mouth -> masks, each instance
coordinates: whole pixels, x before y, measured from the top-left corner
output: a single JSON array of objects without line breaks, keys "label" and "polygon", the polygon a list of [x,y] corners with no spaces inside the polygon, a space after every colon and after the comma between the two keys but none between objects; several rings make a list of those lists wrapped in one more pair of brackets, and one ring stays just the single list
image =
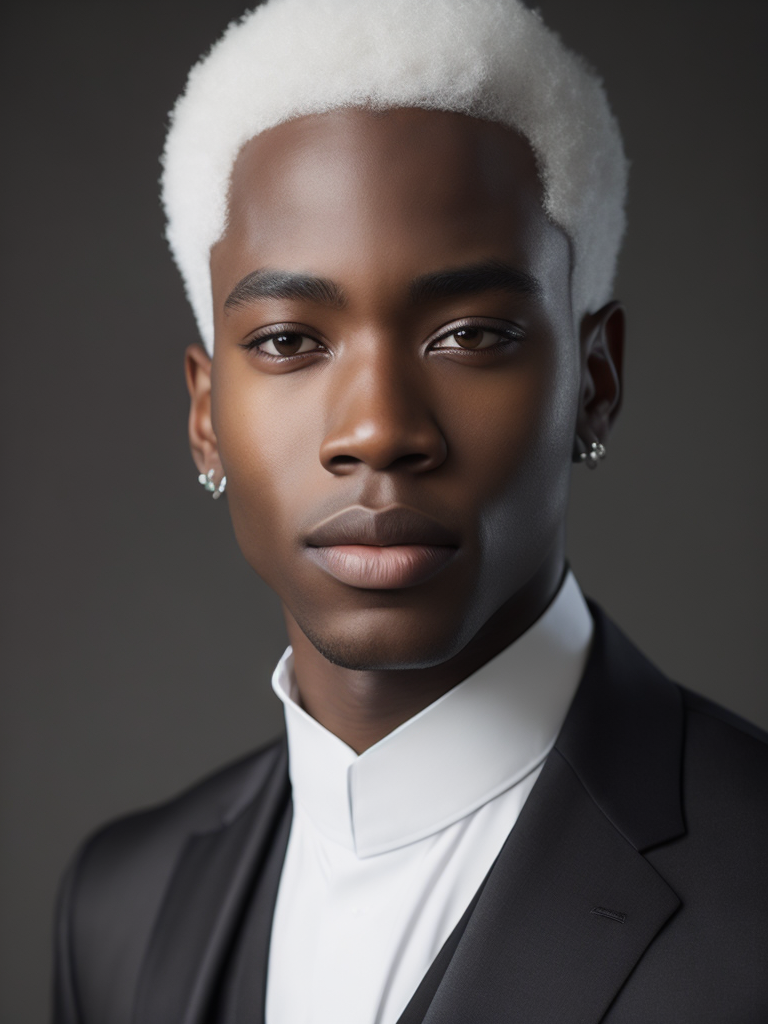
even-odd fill
[{"label": "mouth", "polygon": [[340,582],[363,589],[398,589],[417,585],[431,578],[453,559],[459,547],[457,538],[445,526],[417,511],[403,506],[394,506],[381,510],[355,506],[329,517],[311,532],[306,539],[307,553],[312,560]]}]

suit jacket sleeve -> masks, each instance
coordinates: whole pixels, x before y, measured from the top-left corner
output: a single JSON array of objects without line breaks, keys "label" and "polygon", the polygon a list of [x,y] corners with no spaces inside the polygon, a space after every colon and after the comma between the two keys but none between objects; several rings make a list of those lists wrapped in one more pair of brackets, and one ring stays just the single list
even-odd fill
[{"label": "suit jacket sleeve", "polygon": [[53,1011],[52,1024],[81,1024],[81,1016],[78,1008],[71,945],[71,921],[75,882],[80,856],[77,856],[70,866],[61,883],[58,897],[55,920],[54,943]]}]

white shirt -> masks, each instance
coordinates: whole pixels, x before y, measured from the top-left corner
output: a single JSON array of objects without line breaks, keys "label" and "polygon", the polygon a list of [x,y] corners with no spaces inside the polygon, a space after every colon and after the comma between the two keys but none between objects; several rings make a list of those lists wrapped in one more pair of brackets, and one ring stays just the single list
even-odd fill
[{"label": "white shirt", "polygon": [[275,1024],[395,1024],[436,955],[466,909],[508,836],[557,736],[583,672],[592,638],[593,621],[573,575],[569,573],[553,603],[530,629],[479,670],[360,755],[309,716],[298,704],[290,646],[273,674],[273,687],[285,708],[294,812],[273,922],[268,968],[266,1022]]}]

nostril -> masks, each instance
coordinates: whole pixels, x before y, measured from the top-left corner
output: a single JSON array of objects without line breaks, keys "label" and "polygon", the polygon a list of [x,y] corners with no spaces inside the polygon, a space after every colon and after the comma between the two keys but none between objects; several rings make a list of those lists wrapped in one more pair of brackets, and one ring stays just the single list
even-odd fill
[{"label": "nostril", "polygon": [[329,460],[329,464],[332,466],[341,468],[342,467],[358,465],[362,460],[350,455],[339,455],[333,457]]},{"label": "nostril", "polygon": [[376,420],[358,415],[351,422],[343,423],[323,439],[319,452],[321,464],[330,472],[345,475],[354,472],[362,466],[378,471],[397,471],[417,474],[429,471],[444,462],[447,452],[446,440],[435,423],[409,423],[402,414],[388,408],[385,416],[379,416]]},{"label": "nostril", "polygon": [[412,453],[400,457],[395,461],[395,465],[399,465],[405,468],[418,468],[430,461],[430,455],[423,453]]},{"label": "nostril", "polygon": [[[397,457],[386,465],[377,468],[384,469],[419,470],[429,465],[433,461],[430,455],[423,453],[410,453]],[[347,454],[334,456],[328,460],[327,468],[333,471],[343,471],[352,469],[360,465],[365,461]]]}]

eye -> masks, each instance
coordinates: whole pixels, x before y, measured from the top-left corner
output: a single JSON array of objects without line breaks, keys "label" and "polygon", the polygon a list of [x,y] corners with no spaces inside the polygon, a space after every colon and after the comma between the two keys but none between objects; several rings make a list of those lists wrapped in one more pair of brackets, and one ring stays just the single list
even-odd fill
[{"label": "eye", "polygon": [[293,331],[282,331],[274,334],[254,338],[247,346],[251,351],[255,349],[263,354],[275,358],[283,358],[307,354],[315,351],[319,351],[323,348],[319,343],[309,336]]},{"label": "eye", "polygon": [[455,350],[476,351],[489,349],[510,342],[524,338],[523,332],[507,329],[508,330],[471,325],[463,325],[444,335],[435,342],[432,348],[439,350]]}]

